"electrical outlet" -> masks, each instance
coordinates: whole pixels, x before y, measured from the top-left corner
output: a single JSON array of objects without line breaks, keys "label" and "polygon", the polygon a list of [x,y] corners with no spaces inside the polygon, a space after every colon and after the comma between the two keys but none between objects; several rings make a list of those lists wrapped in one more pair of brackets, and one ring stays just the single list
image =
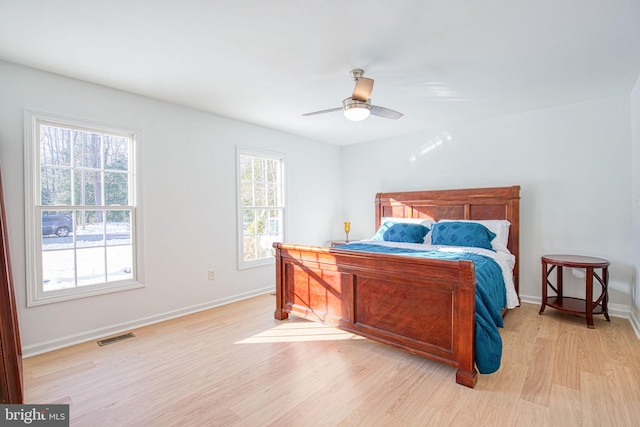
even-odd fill
[{"label": "electrical outlet", "polygon": [[215,270],[208,270],[208,280],[215,280]]}]

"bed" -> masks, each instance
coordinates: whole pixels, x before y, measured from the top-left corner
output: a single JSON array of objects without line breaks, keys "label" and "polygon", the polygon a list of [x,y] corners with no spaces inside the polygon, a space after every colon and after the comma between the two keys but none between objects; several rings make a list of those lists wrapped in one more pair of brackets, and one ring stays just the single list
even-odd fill
[{"label": "bed", "polygon": [[[468,259],[437,259],[349,249],[350,245],[332,248],[278,243],[274,243],[276,263],[276,319],[287,319],[289,314],[327,324],[457,368],[455,382],[473,388],[477,381],[475,332],[476,328],[476,286],[478,282],[474,262]],[[512,281],[513,291],[518,296],[519,246],[519,186],[507,187],[383,193],[376,194],[375,203],[375,227],[378,231],[392,218],[415,222],[422,221],[462,220],[469,221],[506,220],[510,225],[505,239],[506,249],[513,257]]]}]

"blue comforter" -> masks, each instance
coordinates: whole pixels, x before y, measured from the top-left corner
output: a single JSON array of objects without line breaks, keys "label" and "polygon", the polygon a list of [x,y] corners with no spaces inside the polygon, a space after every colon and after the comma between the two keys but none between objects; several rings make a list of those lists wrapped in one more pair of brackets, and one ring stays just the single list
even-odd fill
[{"label": "blue comforter", "polygon": [[500,266],[495,261],[489,257],[472,253],[444,252],[433,250],[424,251],[362,243],[353,243],[338,248],[343,249],[396,254],[429,258],[452,260],[470,260],[474,262],[477,283],[476,287],[475,342],[475,351],[476,365],[479,372],[483,374],[490,374],[499,369],[502,353],[502,343],[498,328],[504,326],[501,311],[506,305],[506,294],[505,285]]}]

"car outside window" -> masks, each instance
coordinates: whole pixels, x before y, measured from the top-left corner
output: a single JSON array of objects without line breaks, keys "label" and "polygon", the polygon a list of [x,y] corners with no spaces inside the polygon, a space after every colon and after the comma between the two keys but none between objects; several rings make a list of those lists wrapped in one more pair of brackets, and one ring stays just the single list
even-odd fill
[{"label": "car outside window", "polygon": [[73,221],[71,215],[62,215],[48,214],[42,213],[42,235],[55,235],[59,237],[66,237],[72,232],[73,228]]}]

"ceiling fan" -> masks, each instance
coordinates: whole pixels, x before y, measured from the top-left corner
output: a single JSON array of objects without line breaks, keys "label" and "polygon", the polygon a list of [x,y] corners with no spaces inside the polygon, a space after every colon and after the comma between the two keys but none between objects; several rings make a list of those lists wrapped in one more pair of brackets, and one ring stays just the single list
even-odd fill
[{"label": "ceiling fan", "polygon": [[399,112],[383,107],[372,105],[370,97],[373,87],[374,80],[363,76],[365,72],[361,69],[355,69],[350,72],[351,77],[355,82],[355,87],[352,96],[344,99],[342,102],[342,107],[339,107],[303,114],[303,116],[308,116],[333,112],[342,110],[346,118],[353,121],[360,121],[366,119],[370,114],[381,117],[391,119],[398,119],[404,115]]}]

